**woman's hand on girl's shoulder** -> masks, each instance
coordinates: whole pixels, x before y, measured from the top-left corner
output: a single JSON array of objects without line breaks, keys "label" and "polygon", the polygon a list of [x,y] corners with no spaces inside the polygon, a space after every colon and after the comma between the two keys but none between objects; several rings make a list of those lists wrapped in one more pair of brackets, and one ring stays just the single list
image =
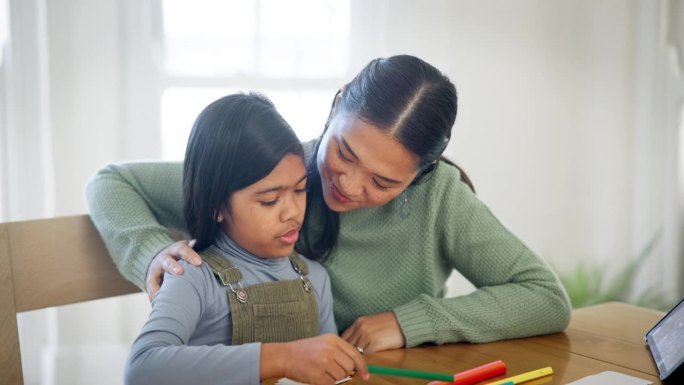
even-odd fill
[{"label": "woman's hand on girl's shoulder", "polygon": [[198,267],[202,262],[202,258],[193,250],[194,241],[181,240],[172,244],[160,251],[153,259],[148,268],[146,282],[147,291],[150,301],[155,297],[161,286],[165,272],[176,275],[182,275],[184,272],[183,268],[177,261],[182,259]]},{"label": "woman's hand on girl's shoulder", "polygon": [[402,332],[397,319],[393,312],[386,312],[377,314],[364,316],[359,317],[341,336],[344,340],[359,348],[364,352],[369,353],[405,347],[405,338]]}]

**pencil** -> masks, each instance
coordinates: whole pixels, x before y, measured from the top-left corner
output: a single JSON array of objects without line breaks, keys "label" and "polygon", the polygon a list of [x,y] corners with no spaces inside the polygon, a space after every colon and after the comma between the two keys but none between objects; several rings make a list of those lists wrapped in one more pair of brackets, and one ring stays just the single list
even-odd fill
[{"label": "pencil", "polygon": [[417,378],[421,379],[430,380],[437,380],[441,381],[454,382],[454,374],[444,374],[436,373],[405,369],[387,367],[368,365],[368,369],[369,373],[376,374],[393,376]]},{"label": "pencil", "polygon": [[548,375],[553,374],[553,371],[551,367],[546,367],[541,369],[535,370],[511,377],[496,381],[485,384],[486,385],[502,385],[511,382],[517,384]]}]

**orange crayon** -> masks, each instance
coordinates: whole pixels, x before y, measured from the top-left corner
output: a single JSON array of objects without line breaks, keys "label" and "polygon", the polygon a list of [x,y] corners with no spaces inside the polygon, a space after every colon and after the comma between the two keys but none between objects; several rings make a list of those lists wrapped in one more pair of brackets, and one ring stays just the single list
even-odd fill
[{"label": "orange crayon", "polygon": [[505,363],[499,360],[455,374],[453,382],[432,381],[427,385],[469,385],[494,377],[505,374],[507,370]]}]

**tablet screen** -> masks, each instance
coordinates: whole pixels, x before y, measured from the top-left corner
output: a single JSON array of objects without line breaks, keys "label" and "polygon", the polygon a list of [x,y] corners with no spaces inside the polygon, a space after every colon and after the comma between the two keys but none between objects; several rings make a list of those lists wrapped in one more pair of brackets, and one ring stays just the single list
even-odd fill
[{"label": "tablet screen", "polygon": [[684,361],[684,298],[679,303],[664,316],[646,335],[647,342],[659,371],[661,379],[665,379],[677,369]]}]

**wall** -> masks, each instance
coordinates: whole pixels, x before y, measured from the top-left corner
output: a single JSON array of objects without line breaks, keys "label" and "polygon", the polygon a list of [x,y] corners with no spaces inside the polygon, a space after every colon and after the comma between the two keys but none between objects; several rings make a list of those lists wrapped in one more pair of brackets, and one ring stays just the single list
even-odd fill
[{"label": "wall", "polygon": [[[378,2],[363,16],[356,33],[382,37],[368,40],[383,55],[410,53],[424,58],[446,72],[456,84],[460,95],[459,114],[447,154],[468,170],[482,200],[488,204],[501,221],[560,271],[569,272],[581,261],[594,266],[604,266],[608,277],[638,255],[654,237],[659,236],[657,246],[638,276],[637,292],[661,284],[669,301],[678,298],[684,289],[679,283],[684,266],[680,252],[676,193],[679,171],[675,161],[681,118],[673,106],[681,105],[683,84],[680,64],[671,64],[665,54],[673,54],[664,32],[674,36],[683,23],[680,2],[610,1],[577,1],[551,2],[539,0],[515,1],[430,1],[413,8],[411,0]],[[364,56],[355,58],[358,66],[380,53],[361,50]],[[467,291],[470,285],[455,280],[452,293]]]},{"label": "wall", "polygon": [[[412,14],[409,7],[399,7],[388,16],[390,35],[396,36],[390,44],[390,51],[408,50],[430,59],[452,77],[459,89],[460,109],[449,154],[466,168],[475,182],[480,197],[489,204],[497,216],[538,252],[561,267],[570,267],[579,259],[601,259],[623,258],[630,255],[628,216],[630,204],[628,163],[631,150],[631,126],[633,35],[633,2],[616,1],[599,3],[586,1],[558,2],[534,1],[515,2],[495,1],[485,6],[475,1],[445,2],[435,7],[424,6],[418,15]],[[415,25],[407,26],[404,21],[418,18]],[[412,34],[415,30],[432,31],[426,34]],[[433,46],[424,41],[440,42]],[[429,29],[435,23],[440,29]]]}]

